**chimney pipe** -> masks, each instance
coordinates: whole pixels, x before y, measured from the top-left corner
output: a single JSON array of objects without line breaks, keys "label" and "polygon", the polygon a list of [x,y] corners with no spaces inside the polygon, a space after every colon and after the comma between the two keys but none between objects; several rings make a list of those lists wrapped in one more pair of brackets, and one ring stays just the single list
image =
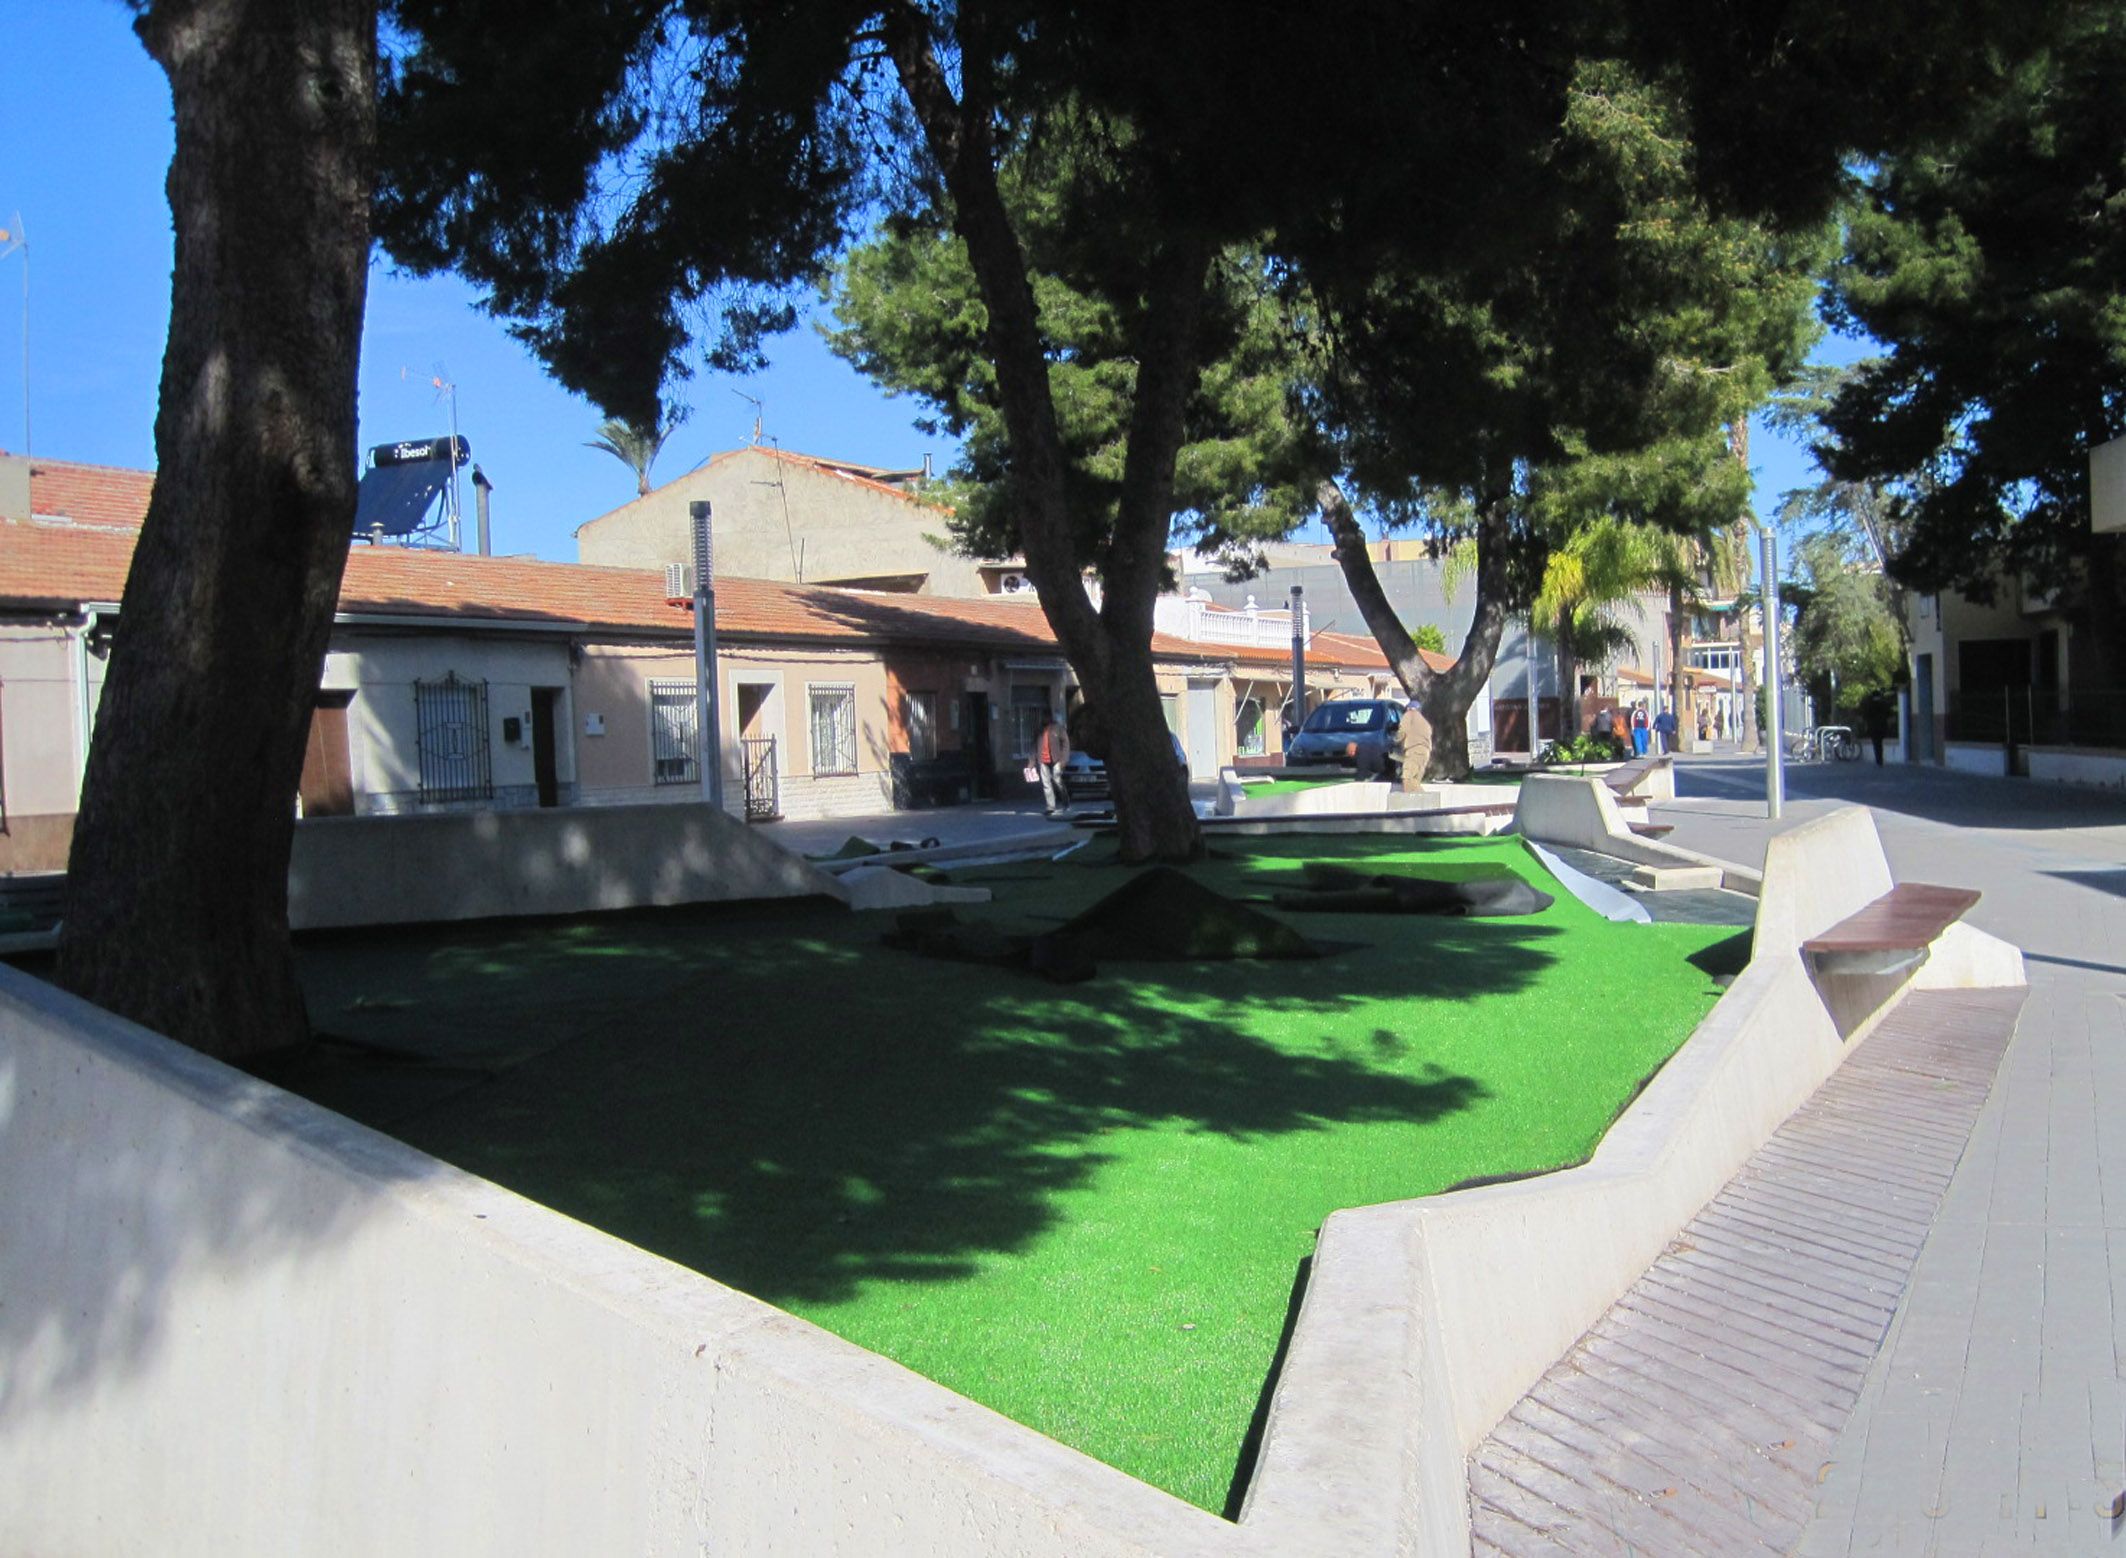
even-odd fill
[{"label": "chimney pipe", "polygon": [[484,556],[491,555],[490,518],[489,495],[492,489],[492,485],[478,466],[474,465],[471,472],[471,479],[476,495],[477,537],[478,554]]}]

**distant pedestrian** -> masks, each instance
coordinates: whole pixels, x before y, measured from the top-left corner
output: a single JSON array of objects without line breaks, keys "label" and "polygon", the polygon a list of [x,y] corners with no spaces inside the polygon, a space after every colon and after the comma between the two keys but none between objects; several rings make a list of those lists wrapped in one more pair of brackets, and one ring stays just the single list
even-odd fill
[{"label": "distant pedestrian", "polygon": [[1890,723],[1890,696],[1883,691],[1870,692],[1862,701],[1862,710],[1866,732],[1872,744],[1876,766],[1884,766],[1884,746]]},{"label": "distant pedestrian", "polygon": [[1636,757],[1644,757],[1649,749],[1651,734],[1646,708],[1643,704],[1634,704],[1630,718],[1630,733],[1633,752]]},{"label": "distant pedestrian", "polygon": [[1069,735],[1064,724],[1052,715],[1046,719],[1037,736],[1035,757],[1047,816],[1055,817],[1070,806],[1068,784],[1063,772],[1071,751]]},{"label": "distant pedestrian", "polygon": [[1652,724],[1659,739],[1659,747],[1662,754],[1674,753],[1678,726],[1677,719],[1672,707],[1664,706]]}]

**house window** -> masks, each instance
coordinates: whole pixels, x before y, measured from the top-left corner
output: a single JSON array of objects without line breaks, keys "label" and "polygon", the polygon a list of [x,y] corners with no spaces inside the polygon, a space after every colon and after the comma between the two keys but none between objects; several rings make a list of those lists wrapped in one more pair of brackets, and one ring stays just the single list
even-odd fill
[{"label": "house window", "polygon": [[1012,756],[1021,762],[1033,756],[1040,729],[1047,721],[1050,705],[1048,688],[1038,685],[1013,685],[1009,709]]},{"label": "house window", "polygon": [[1235,751],[1237,756],[1262,756],[1266,750],[1266,741],[1264,729],[1264,707],[1258,699],[1248,698],[1242,700],[1237,706]]},{"label": "house window", "polygon": [[653,780],[657,785],[695,783],[700,779],[697,764],[697,684],[691,681],[652,681],[649,685]]},{"label": "house window", "polygon": [[929,691],[917,691],[906,694],[905,721],[909,756],[916,760],[930,760],[937,756],[937,694]]},{"label": "house window", "polygon": [[853,685],[816,685],[809,687],[811,770],[814,775],[857,773],[856,712],[855,690]]},{"label": "house window", "polygon": [[420,777],[419,799],[425,803],[446,803],[492,799],[493,789],[491,774],[486,682],[459,681],[454,672],[439,681],[417,681],[414,685]]}]

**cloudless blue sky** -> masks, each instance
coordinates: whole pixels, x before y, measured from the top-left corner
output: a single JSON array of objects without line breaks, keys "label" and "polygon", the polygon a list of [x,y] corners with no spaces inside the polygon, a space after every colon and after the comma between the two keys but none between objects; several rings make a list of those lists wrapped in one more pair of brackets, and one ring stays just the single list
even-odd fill
[{"label": "cloudless blue sky", "polygon": [[[132,12],[116,0],[13,0],[5,36],[9,110],[0,117],[0,227],[20,220],[29,237],[30,413],[36,455],[140,468],[154,466],[153,423],[169,299],[172,235],[163,184],[173,141],[166,81],[131,32]],[[449,412],[430,382],[440,371],[457,385],[459,427],[494,487],[494,549],[573,561],[573,528],[634,496],[632,473],[612,457],[584,447],[601,418],[596,408],[558,388],[460,281],[399,275],[380,255],[372,269],[360,378],[360,446],[447,433]],[[702,373],[683,388],[694,413],[666,446],[653,475],[665,482],[714,453],[747,442],[756,411],[733,390],[763,400],[765,434],[786,448],[872,464],[916,466],[928,452],[942,469],[957,453],[952,441],[916,431],[917,403],[885,397],[803,328],[771,344],[771,368],[747,379]],[[22,255],[0,260],[0,450],[23,449]],[[1812,479],[1806,454],[1759,429],[1753,444],[1760,512],[1770,512],[1781,491]]]}]

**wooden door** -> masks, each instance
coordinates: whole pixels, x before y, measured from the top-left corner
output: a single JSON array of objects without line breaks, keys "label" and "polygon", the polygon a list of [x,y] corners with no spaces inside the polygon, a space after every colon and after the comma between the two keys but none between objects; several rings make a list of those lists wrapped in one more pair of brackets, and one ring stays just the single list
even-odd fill
[{"label": "wooden door", "polygon": [[346,816],[354,813],[347,714],[352,693],[321,693],[313,710],[298,791],[304,817]]}]

